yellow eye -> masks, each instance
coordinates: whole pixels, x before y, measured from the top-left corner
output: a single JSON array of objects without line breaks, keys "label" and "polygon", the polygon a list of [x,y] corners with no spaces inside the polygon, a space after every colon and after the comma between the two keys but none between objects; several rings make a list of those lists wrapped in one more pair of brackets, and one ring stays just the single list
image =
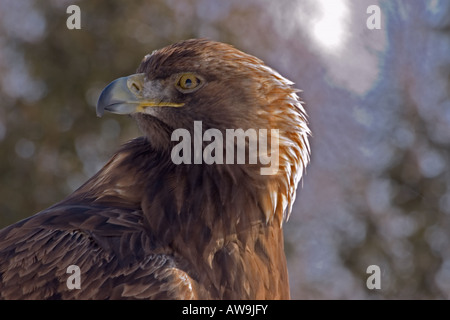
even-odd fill
[{"label": "yellow eye", "polygon": [[186,74],[181,75],[178,80],[176,85],[179,90],[185,93],[192,92],[201,84],[201,81],[199,77],[194,74],[190,73],[186,73]]}]

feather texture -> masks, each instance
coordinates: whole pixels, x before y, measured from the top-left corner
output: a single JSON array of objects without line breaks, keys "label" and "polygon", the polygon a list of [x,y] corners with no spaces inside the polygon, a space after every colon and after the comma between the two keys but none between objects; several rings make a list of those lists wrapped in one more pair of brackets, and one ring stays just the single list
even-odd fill
[{"label": "feather texture", "polygon": [[[164,96],[183,108],[157,108],[150,114],[133,114],[144,135],[123,145],[101,170],[67,198],[47,209],[0,231],[0,298],[9,299],[289,299],[289,284],[283,245],[282,224],[289,216],[295,197],[297,185],[309,160],[308,126],[304,109],[291,82],[267,66],[260,60],[223,43],[195,39],[180,42],[147,55],[137,71],[146,75],[147,86],[157,83]],[[174,144],[169,135],[176,127],[192,131],[192,122],[202,120],[205,129],[216,128],[223,132],[228,128],[277,129],[279,169],[272,175],[260,175],[261,164],[174,164],[169,154]],[[206,80],[203,88],[192,94],[181,94],[173,89],[172,77],[181,72],[194,72]],[[80,268],[81,289],[69,289],[67,268],[71,264]]]}]

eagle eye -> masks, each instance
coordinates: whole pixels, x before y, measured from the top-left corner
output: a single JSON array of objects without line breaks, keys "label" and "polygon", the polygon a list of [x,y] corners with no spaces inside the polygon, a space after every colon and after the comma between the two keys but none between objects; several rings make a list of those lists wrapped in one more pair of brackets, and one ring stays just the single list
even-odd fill
[{"label": "eagle eye", "polygon": [[176,86],[178,90],[184,93],[189,93],[194,91],[198,89],[202,81],[198,76],[192,73],[185,73],[180,76],[177,81]]}]

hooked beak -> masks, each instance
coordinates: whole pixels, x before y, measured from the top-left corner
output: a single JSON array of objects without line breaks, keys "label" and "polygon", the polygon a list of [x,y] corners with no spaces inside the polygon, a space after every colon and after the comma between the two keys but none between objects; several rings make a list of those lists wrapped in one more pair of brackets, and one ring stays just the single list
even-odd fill
[{"label": "hooked beak", "polygon": [[100,117],[107,111],[118,114],[131,114],[140,112],[145,113],[145,109],[151,107],[180,107],[184,105],[183,103],[176,103],[160,101],[153,99],[148,99],[143,96],[143,92],[145,77],[145,73],[140,73],[117,79],[109,84],[102,92],[97,102],[96,111],[98,117]]}]

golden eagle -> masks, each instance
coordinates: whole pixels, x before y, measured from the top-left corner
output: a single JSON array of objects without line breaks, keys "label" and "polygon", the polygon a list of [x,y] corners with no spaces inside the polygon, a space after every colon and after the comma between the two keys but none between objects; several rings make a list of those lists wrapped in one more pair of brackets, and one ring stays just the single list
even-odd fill
[{"label": "golden eagle", "polygon": [[[309,131],[305,112],[291,82],[253,56],[242,52],[227,44],[203,39],[192,39],[179,42],[147,55],[134,75],[118,79],[104,89],[98,101],[97,114],[101,116],[105,111],[132,115],[144,135],[123,145],[100,171],[65,199],[49,208],[0,231],[0,297],[4,299],[286,299],[290,297],[287,268],[283,244],[282,222],[289,216],[296,193],[296,187],[309,160]],[[276,168],[262,175],[262,169],[269,167],[267,159],[276,159]],[[259,156],[256,162],[248,161],[256,151]],[[238,156],[242,148],[246,152],[243,162]],[[233,129],[235,134],[230,140],[227,136]],[[254,137],[260,140],[255,149]],[[185,147],[196,144],[191,150]]]}]

